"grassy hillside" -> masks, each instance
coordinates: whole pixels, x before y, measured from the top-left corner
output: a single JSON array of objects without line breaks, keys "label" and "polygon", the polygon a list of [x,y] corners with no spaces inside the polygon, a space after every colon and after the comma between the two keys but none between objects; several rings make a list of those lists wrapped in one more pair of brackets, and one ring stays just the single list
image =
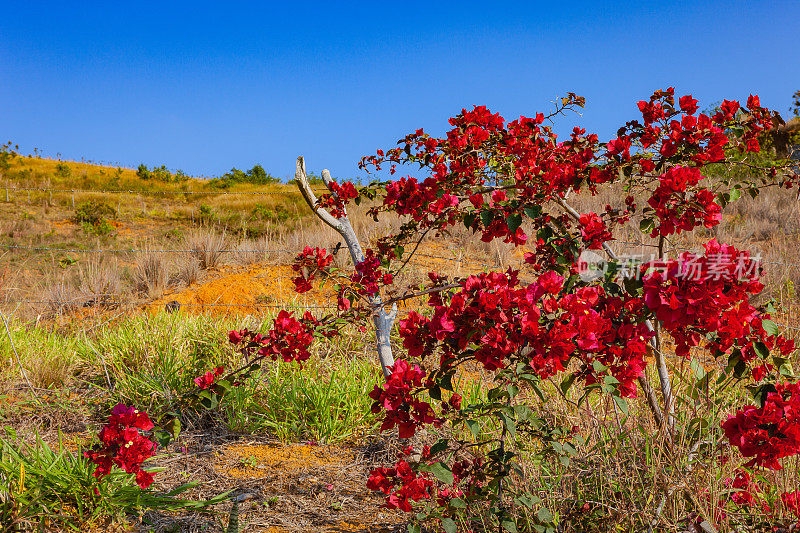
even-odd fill
[{"label": "grassy hillside", "polygon": [[[14,156],[7,149],[0,167],[0,299],[6,302],[64,300],[75,300],[70,308],[79,307],[102,293],[114,293],[115,298],[159,297],[164,290],[200,280],[206,271],[224,262],[249,264],[260,259],[258,251],[286,247],[285,238],[310,221],[305,203],[292,185],[277,184],[223,183],[188,177],[169,182],[154,178],[142,179],[135,170],[33,157]],[[24,303],[17,311],[21,316],[34,317],[64,310],[56,305]],[[240,249],[257,253],[216,255],[211,261],[204,260],[205,250]],[[132,250],[195,250],[194,254],[159,254],[123,251]],[[113,250],[105,254],[96,250]]]}]

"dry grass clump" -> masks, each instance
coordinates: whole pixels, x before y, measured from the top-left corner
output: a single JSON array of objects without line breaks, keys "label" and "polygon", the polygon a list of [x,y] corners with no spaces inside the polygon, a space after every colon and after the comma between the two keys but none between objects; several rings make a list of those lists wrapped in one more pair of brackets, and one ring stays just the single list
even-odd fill
[{"label": "dry grass clump", "polygon": [[121,287],[119,271],[106,263],[98,262],[90,262],[86,268],[81,270],[79,290],[85,301],[84,306],[112,306],[118,301]]},{"label": "dry grass clump", "polygon": [[147,295],[150,298],[157,298],[161,296],[168,286],[169,282],[169,265],[163,254],[147,249],[137,255],[135,268],[133,274],[133,279],[136,290]]},{"label": "dry grass clump", "polygon": [[54,316],[59,316],[76,312],[82,306],[83,295],[70,283],[67,280],[63,279],[56,282],[48,284],[43,288],[43,299],[46,303],[47,314]]},{"label": "dry grass clump", "polygon": [[237,246],[233,255],[233,260],[238,264],[247,266],[266,262],[267,258],[267,254],[271,251],[270,240],[267,236],[256,239],[243,239]]},{"label": "dry grass clump", "polygon": [[185,239],[185,243],[186,247],[199,262],[199,266],[203,270],[214,268],[221,263],[228,241],[224,232],[222,234],[210,229],[197,229],[189,233]]},{"label": "dry grass clump", "polygon": [[174,286],[182,283],[187,287],[199,281],[202,276],[202,272],[199,259],[196,256],[187,254],[180,254],[176,259],[175,271],[172,274],[169,285]]}]

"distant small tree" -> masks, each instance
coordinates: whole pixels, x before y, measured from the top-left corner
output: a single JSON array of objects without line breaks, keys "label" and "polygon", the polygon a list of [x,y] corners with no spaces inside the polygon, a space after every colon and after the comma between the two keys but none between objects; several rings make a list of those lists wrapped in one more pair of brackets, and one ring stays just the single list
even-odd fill
[{"label": "distant small tree", "polygon": [[800,89],[792,95],[793,101],[792,107],[790,108],[790,112],[792,112],[796,117],[800,117]]},{"label": "distant small tree", "polygon": [[226,188],[234,184],[241,183],[247,183],[259,185],[264,185],[276,183],[280,180],[267,173],[261,165],[256,164],[249,170],[245,172],[234,167],[228,172],[224,174],[219,178],[212,180],[211,185],[215,187]]},{"label": "distant small tree", "polygon": [[183,182],[189,179],[189,176],[179,169],[174,174],[170,172],[164,164],[159,167],[153,167],[152,171],[144,164],[140,164],[136,173],[138,177],[144,180],[154,180],[169,183]]},{"label": "distant small tree", "polygon": [[11,140],[5,144],[0,146],[0,170],[6,170],[10,167],[10,162],[13,158],[17,156],[17,152],[11,149],[12,145]]}]

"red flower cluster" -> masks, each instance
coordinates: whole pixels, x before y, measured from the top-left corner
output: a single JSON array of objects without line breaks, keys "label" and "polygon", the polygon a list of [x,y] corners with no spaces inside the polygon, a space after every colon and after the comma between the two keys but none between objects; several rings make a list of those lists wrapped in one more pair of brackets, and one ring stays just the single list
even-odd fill
[{"label": "red flower cluster", "polygon": [[[419,464],[431,465],[434,461],[431,457],[430,448],[426,445],[419,454],[414,454],[414,449],[408,446],[398,455],[398,459],[393,467],[380,467],[373,470],[370,474],[367,485],[370,490],[382,492],[386,497],[385,507],[391,509],[398,508],[406,512],[411,512],[411,502],[426,499],[436,499],[439,506],[446,507],[452,498],[472,495],[478,489],[485,484],[486,474],[483,459],[479,456],[454,462],[449,468],[453,476],[452,485],[446,485],[432,478],[428,472],[419,470]],[[403,457],[416,455],[420,461],[409,462]]]},{"label": "red flower cluster", "polygon": [[[727,478],[723,480],[723,485],[728,488],[737,490],[731,494],[731,500],[736,504],[740,506],[750,506],[759,505],[768,512],[770,511],[769,506],[763,498],[763,493],[752,477],[747,471],[740,469],[736,471],[733,479]],[[725,502],[719,502],[724,505]]]},{"label": "red flower cluster", "polygon": [[677,166],[658,177],[659,185],[648,200],[648,204],[654,211],[658,221],[651,233],[651,238],[659,235],[666,236],[683,231],[691,230],[701,224],[707,227],[712,227],[720,223],[721,217],[721,207],[717,204],[715,195],[708,189],[700,188],[689,194],[688,189],[697,185],[703,178],[700,173],[700,169],[696,167],[685,167]]},{"label": "red flower cluster", "polygon": [[[516,221],[524,205],[539,205],[550,195],[580,186],[581,178],[591,175],[598,182],[608,179],[613,173],[591,169],[598,143],[596,135],[585,136],[583,130],[576,129],[568,140],[559,142],[549,126],[541,126],[545,116],[539,114],[534,119],[523,117],[506,125],[503,118],[483,107],[477,107],[470,111],[466,110],[449,121],[455,127],[442,139],[433,138],[419,130],[399,142],[401,146],[362,160],[360,167],[375,166],[378,170],[383,162],[390,162],[393,169],[397,164],[411,163],[429,167],[432,175],[421,182],[411,176],[387,183],[383,209],[409,216],[419,228],[436,227],[441,229],[469,217],[468,227],[481,232],[484,241],[500,238],[518,245],[526,242],[527,235]],[[503,190],[490,191],[497,178],[496,169],[506,164],[514,170],[517,185],[514,198],[507,197]],[[578,105],[579,98],[575,97],[566,105]],[[482,190],[490,192],[488,200]]]},{"label": "red flower cluster", "polygon": [[794,343],[781,337],[768,335],[763,329],[762,320],[768,317],[750,304],[747,298],[762,291],[763,285],[759,282],[760,266],[750,258],[749,253],[711,239],[705,246],[705,255],[683,253],[678,260],[648,263],[642,267],[645,272],[655,269],[644,277],[644,302],[675,340],[677,355],[688,355],[690,347],[697,346],[710,333],[716,334],[705,346],[713,355],[718,351],[726,354],[733,346],[741,348],[743,360],[748,361],[757,356],[753,342],[762,341],[769,350],[776,346],[786,355],[794,350]]},{"label": "red flower cluster", "polygon": [[588,249],[601,249],[603,243],[613,240],[613,236],[601,218],[595,213],[591,212],[582,214],[579,219],[581,235],[584,242],[588,244]]},{"label": "red flower cluster", "polygon": [[275,360],[279,357],[285,362],[296,361],[301,362],[307,360],[310,356],[308,349],[314,337],[314,331],[320,323],[307,311],[299,321],[293,317],[292,313],[282,309],[273,322],[273,326],[269,333],[264,335],[247,330],[229,332],[229,339],[232,344],[240,346],[240,350],[249,356],[255,351],[258,356],[269,357]]},{"label": "red flower cluster", "polygon": [[[465,110],[449,121],[453,127],[444,138],[434,138],[419,129],[398,142],[400,146],[361,160],[361,168],[372,166],[378,171],[384,163],[391,164],[391,175],[399,164],[418,165],[430,171],[430,176],[421,181],[411,176],[387,183],[382,209],[409,216],[416,230],[433,227],[440,230],[461,221],[487,241],[497,238],[519,245],[525,243],[528,237],[520,225],[522,213],[570,190],[579,191],[584,187],[594,192],[597,185],[618,179],[621,170],[640,170],[633,176],[649,188],[650,172],[662,167],[671,169],[658,177],[657,191],[649,201],[660,222],[654,226],[654,234],[667,235],[702,224],[709,227],[719,223],[720,208],[710,190],[696,187],[700,177],[699,170],[673,166],[686,161],[698,167],[724,158],[725,149],[735,145],[748,150],[758,150],[756,137],[770,127],[771,113],[760,106],[757,96],[749,98],[747,113],[737,113],[739,103],[726,100],[713,118],[698,112],[697,100],[688,95],[681,97],[677,108],[673,88],[654,93],[649,100],[638,103],[644,122],[630,121],[608,144],[600,143],[597,136],[576,127],[567,139],[559,140],[540,114],[506,123],[503,118],[483,107]],[[596,247],[603,236],[602,228],[593,223],[588,229],[587,241]],[[564,101],[565,107],[583,107],[583,99],[570,94]],[[548,214],[532,215],[534,228],[546,227]],[[494,188],[502,180],[514,181],[513,194]],[[741,138],[732,140],[726,132],[741,132]]]},{"label": "red flower cluster", "polygon": [[97,466],[94,475],[97,479],[101,479],[110,472],[114,464],[130,474],[135,474],[136,483],[142,488],[146,488],[153,483],[153,475],[142,470],[140,465],[154,454],[155,444],[149,439],[141,435],[139,430],[146,431],[153,429],[153,424],[146,413],[120,403],[115,406],[105,426],[100,430],[99,437],[102,443],[85,452],[84,456]]},{"label": "red flower cluster", "polygon": [[[632,122],[622,129],[618,139],[609,144],[609,153],[623,140],[628,143],[637,143],[645,150],[652,148],[658,155],[661,163],[665,160],[689,160],[698,166],[722,160],[725,148],[731,145],[731,139],[724,133],[733,123],[742,126],[743,134],[739,145],[739,149],[755,152],[759,151],[757,136],[772,127],[770,111],[761,107],[758,97],[750,95],[747,104],[747,113],[736,115],[740,107],[739,102],[724,100],[717,113],[710,117],[704,114],[695,115],[698,109],[697,100],[688,95],[679,98],[679,109],[675,107],[674,88],[654,92],[649,101],[638,102],[644,123]],[[655,167],[650,154],[642,153],[635,157],[639,161],[644,172],[652,171]],[[627,158],[632,159],[627,151]]]},{"label": "red flower cluster", "polygon": [[208,372],[203,375],[198,377],[193,380],[196,385],[201,389],[211,389],[215,382],[217,377],[222,375],[224,368],[221,366],[215,368],[212,372]]},{"label": "red flower cluster", "polygon": [[[406,460],[399,459],[394,467],[380,467],[372,471],[367,482],[367,487],[371,490],[383,492],[387,497],[385,507],[391,509],[398,508],[405,512],[411,512],[410,502],[431,498],[434,483],[427,473],[417,473]],[[399,489],[393,490],[396,485],[400,485]]]},{"label": "red flower cluster", "polygon": [[571,294],[560,295],[565,279],[551,271],[544,274],[534,284],[518,288],[517,271],[504,274],[496,272],[469,277],[463,282],[462,289],[445,303],[438,294],[432,295],[429,304],[435,309],[430,319],[413,312],[399,324],[399,333],[411,357],[427,357],[439,349],[441,366],[445,367],[458,357],[472,356],[488,370],[504,368],[513,357],[528,362],[543,379],[565,369],[570,358],[579,357],[583,363],[577,374],[591,384],[599,379],[592,363],[599,360],[620,383],[621,393],[626,396],[636,396],[636,379],[643,371],[647,341],[653,335],[636,319],[642,310],[641,299],[608,296],[600,286],[581,287]]},{"label": "red flower cluster", "polygon": [[393,277],[390,273],[386,272],[381,263],[380,257],[371,249],[367,249],[364,260],[355,265],[355,271],[351,276],[351,281],[356,285],[356,290],[359,294],[372,296],[378,294],[381,285],[391,285],[393,282]]},{"label": "red flower cluster", "polygon": [[795,517],[800,518],[800,491],[795,491],[793,492],[785,492],[781,494],[781,500],[786,509],[792,513]]},{"label": "red flower cluster", "polygon": [[753,457],[745,466],[761,466],[771,469],[778,470],[784,468],[777,460],[800,453],[800,384],[784,384],[777,384],[775,392],[768,393],[762,407],[748,406],[738,412],[722,424],[726,436],[732,445],[738,447],[745,457]]},{"label": "red flower cluster", "polygon": [[418,365],[410,366],[406,361],[400,360],[390,367],[391,373],[382,387],[375,386],[369,395],[374,401],[372,408],[373,413],[385,412],[380,431],[385,431],[397,426],[400,438],[409,438],[413,436],[417,428],[437,421],[430,404],[419,400],[413,397],[414,389],[421,387],[425,374]]},{"label": "red flower cluster", "polygon": [[295,259],[292,265],[292,270],[300,274],[292,280],[295,285],[296,292],[301,293],[306,292],[312,289],[310,282],[314,279],[316,274],[320,272],[326,272],[333,261],[333,256],[327,253],[326,249],[321,249],[317,247],[313,248],[306,246],[303,251]]},{"label": "red flower cluster", "polygon": [[358,192],[353,183],[349,181],[345,182],[341,185],[334,181],[329,184],[329,188],[332,192],[321,195],[318,201],[319,206],[326,208],[330,211],[331,215],[336,218],[340,218],[345,215],[345,207],[348,202],[358,196]]}]

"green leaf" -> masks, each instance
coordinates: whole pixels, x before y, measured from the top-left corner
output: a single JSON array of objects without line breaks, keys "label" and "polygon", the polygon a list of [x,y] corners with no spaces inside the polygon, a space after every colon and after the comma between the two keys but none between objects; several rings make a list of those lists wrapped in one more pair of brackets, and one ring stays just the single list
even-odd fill
[{"label": "green leaf", "polygon": [[698,380],[702,379],[705,375],[706,371],[702,364],[697,361],[693,359],[690,362],[690,368],[694,374],[696,379]]},{"label": "green leaf", "polygon": [[771,336],[778,335],[779,333],[777,324],[772,321],[768,319],[764,319],[762,322],[762,326],[767,334]]},{"label": "green leaf", "polygon": [[654,223],[653,219],[649,218],[646,218],[640,221],[640,231],[645,232],[650,232],[652,231],[654,227]]},{"label": "green leaf", "polygon": [[533,412],[528,406],[524,405],[515,405],[514,410],[517,420],[524,422],[528,420],[533,416]]},{"label": "green leaf", "polygon": [[540,205],[535,205],[524,208],[523,212],[529,217],[533,219],[537,218],[541,215],[542,209]]},{"label": "green leaf", "polygon": [[177,439],[180,433],[181,429],[181,423],[178,418],[174,418],[168,422],[163,426],[164,430],[168,432],[173,439]]},{"label": "green leaf", "polygon": [[545,508],[541,508],[537,513],[537,516],[541,522],[548,523],[552,522],[553,518],[553,517],[549,510]]},{"label": "green leaf", "polygon": [[511,399],[515,398],[519,391],[519,387],[513,384],[509,384],[506,389],[509,395],[510,400]]},{"label": "green leaf", "polygon": [[575,373],[571,373],[565,377],[560,384],[560,388],[563,393],[566,394],[573,384],[577,377]]},{"label": "green leaf", "polygon": [[473,224],[477,216],[477,212],[473,212],[466,214],[463,218],[463,223],[466,228],[470,228]]},{"label": "green leaf", "polygon": [[484,227],[488,227],[491,223],[494,217],[494,212],[492,211],[486,210],[480,212],[480,217]]},{"label": "green leaf", "polygon": [[441,462],[437,462],[429,466],[430,471],[437,479],[443,483],[448,484],[452,484],[454,481],[454,477],[452,472],[448,466]]},{"label": "green leaf", "polygon": [[511,521],[503,521],[502,524],[503,529],[504,529],[510,533],[518,533],[518,531],[515,523]]},{"label": "green leaf", "polygon": [[439,382],[439,386],[444,390],[453,391],[452,381],[453,373],[448,373],[443,376]]},{"label": "green leaf", "polygon": [[514,439],[516,435],[516,421],[506,413],[502,411],[499,413],[503,421],[504,426],[505,426],[509,433],[511,438]]},{"label": "green leaf", "polygon": [[431,456],[435,456],[448,448],[449,444],[449,440],[448,438],[441,439],[435,444],[431,447],[430,452]]},{"label": "green leaf", "polygon": [[546,402],[548,400],[546,400],[543,392],[539,386],[537,382],[533,381],[530,382],[531,389],[535,392],[542,402]]},{"label": "green leaf", "polygon": [[454,508],[462,509],[467,507],[466,503],[463,499],[455,497],[457,498],[452,498],[450,501],[450,506]]},{"label": "green leaf", "polygon": [[441,401],[441,388],[437,385],[432,387],[429,390],[429,394],[433,399]]},{"label": "green leaf", "polygon": [[450,517],[442,518],[441,523],[442,527],[446,533],[457,533],[457,525]]},{"label": "green leaf", "polygon": [[521,214],[517,213],[512,213],[507,217],[506,221],[509,229],[509,233],[511,234],[515,233],[520,226],[522,222],[522,218]]},{"label": "green leaf", "polygon": [[757,355],[762,358],[767,358],[769,355],[769,349],[764,343],[760,341],[756,341],[753,345],[754,350]]},{"label": "green leaf", "polygon": [[620,396],[616,395],[611,395],[614,402],[623,414],[626,415],[628,414],[628,408],[626,400]]}]

